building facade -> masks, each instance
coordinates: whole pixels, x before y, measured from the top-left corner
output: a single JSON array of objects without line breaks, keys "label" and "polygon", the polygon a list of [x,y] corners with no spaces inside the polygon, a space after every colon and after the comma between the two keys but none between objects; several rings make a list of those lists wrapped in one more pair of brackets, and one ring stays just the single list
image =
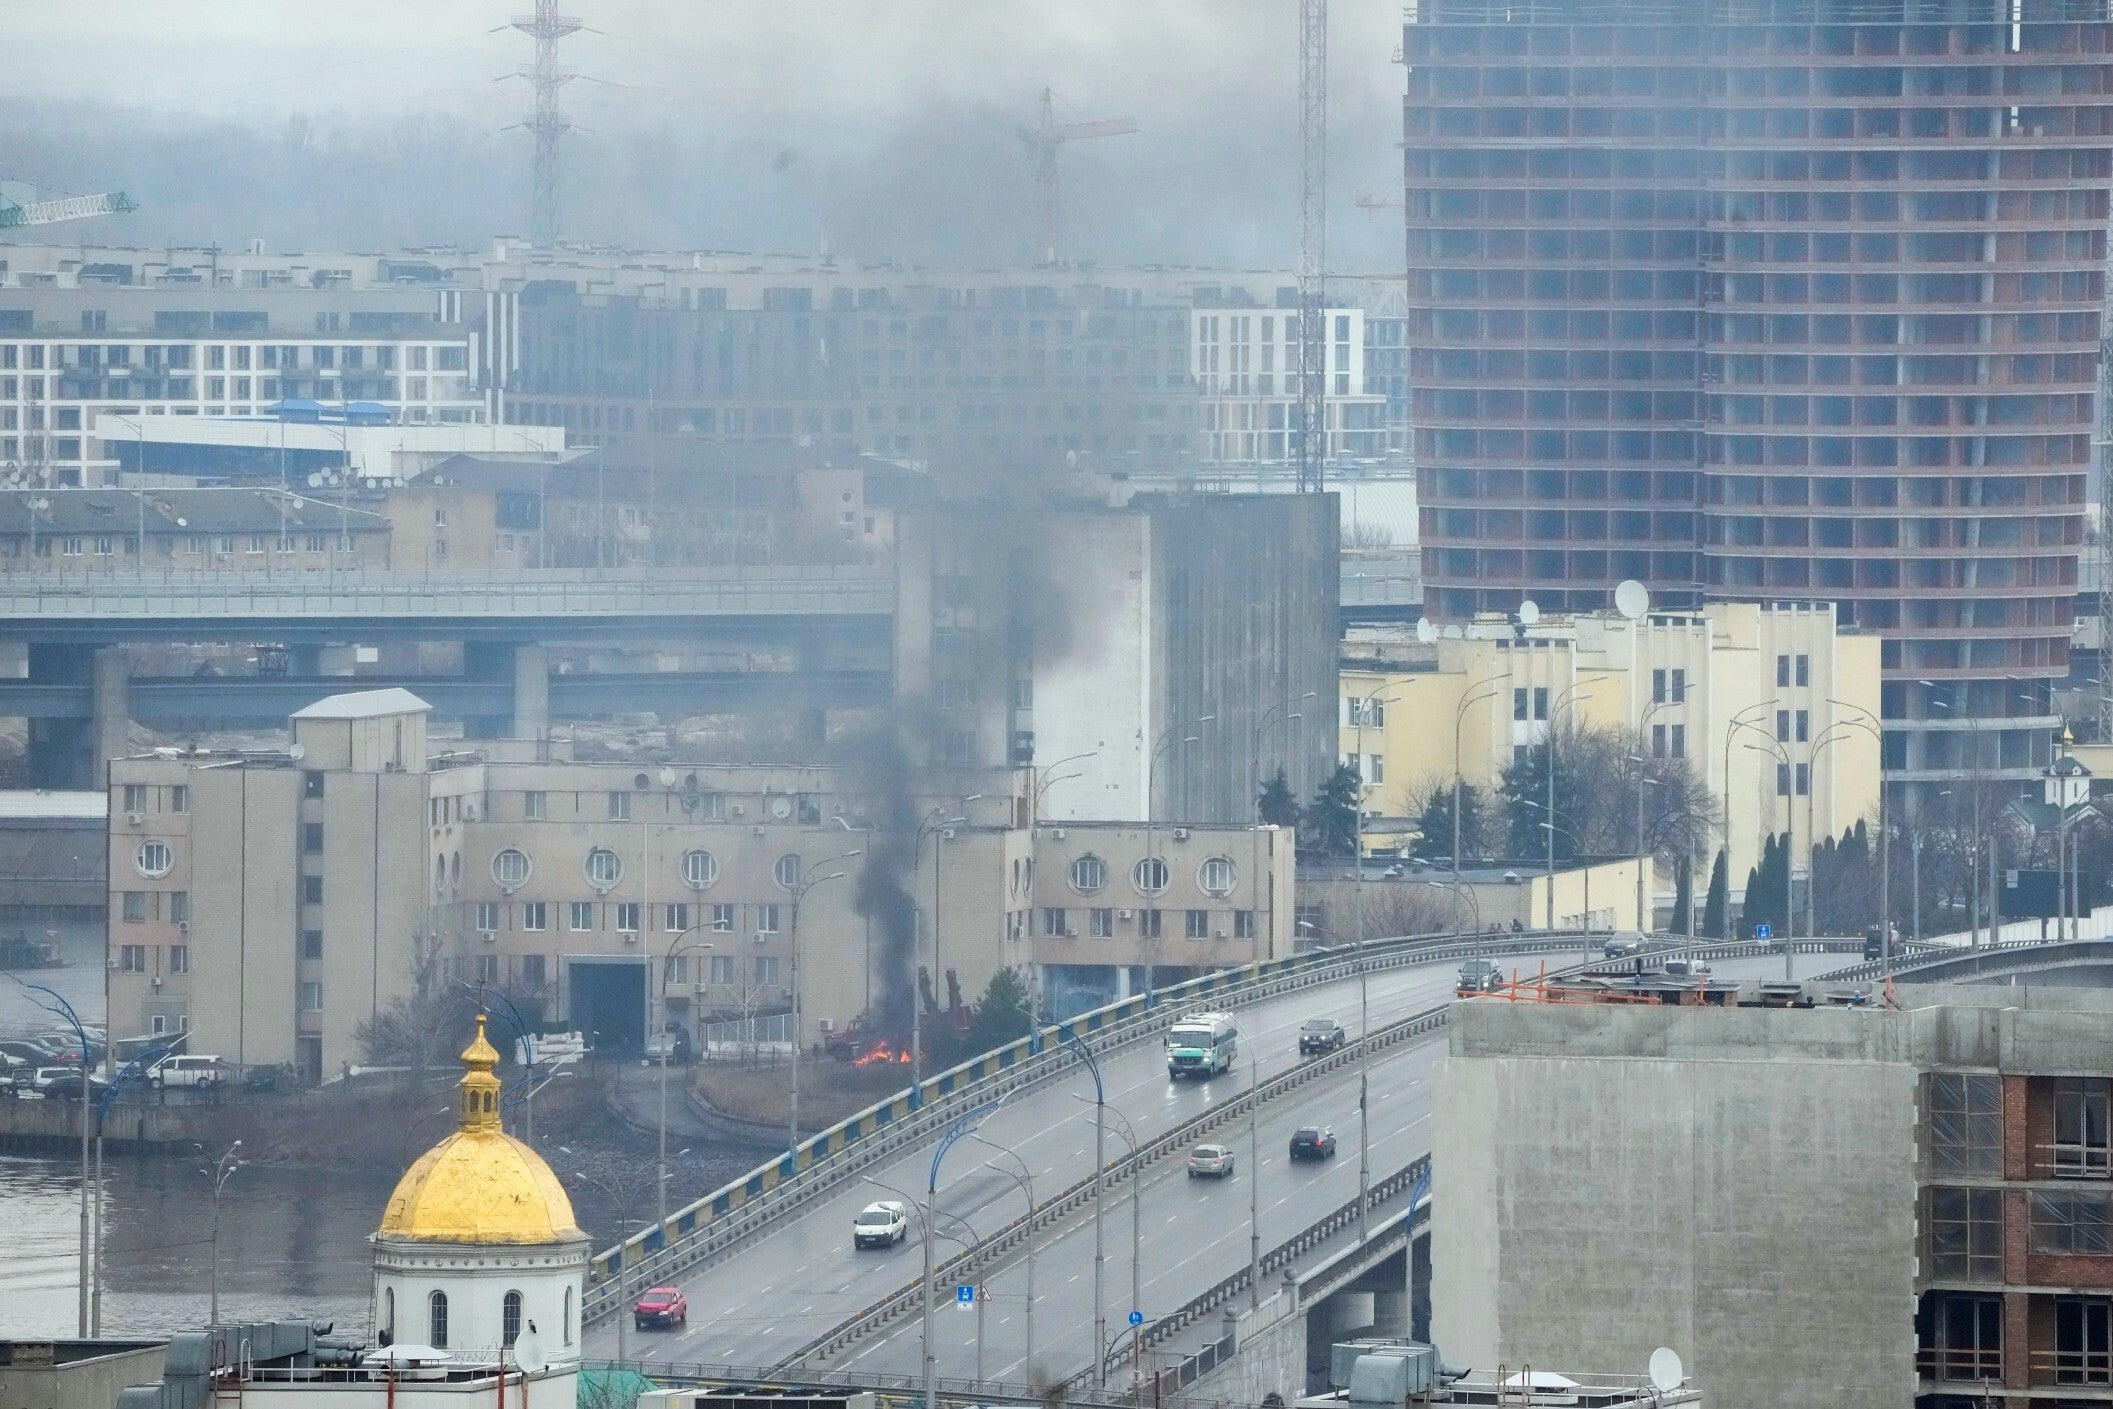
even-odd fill
[{"label": "building facade", "polygon": [[189,1049],[243,1065],[292,1064],[316,1081],[361,1061],[358,1026],[425,986],[457,981],[498,986],[616,1051],[638,1047],[649,1031],[786,1014],[798,986],[804,1040],[816,1041],[910,988],[912,961],[931,978],[935,1003],[974,1002],[999,968],[1021,969],[1049,1009],[1066,1013],[1164,981],[1292,952],[1292,834],[1272,827],[1032,821],[1033,770],[934,774],[907,814],[959,809],[960,823],[926,831],[892,882],[907,897],[916,933],[891,936],[884,916],[859,913],[866,859],[900,852],[873,840],[888,810],[866,770],[567,762],[547,744],[504,744],[427,758],[424,702],[398,689],[329,698],[293,717],[289,749],[222,754],[160,753],[111,763],[110,1023],[121,1037],[187,1032]]},{"label": "building facade", "polygon": [[[1338,720],[1340,757],[1364,779],[1368,809],[1391,816],[1413,813],[1432,790],[1458,778],[1490,790],[1514,761],[1571,729],[1609,729],[1633,739],[1641,757],[1684,760],[1720,809],[1709,845],[1725,848],[1734,887],[1740,884],[1770,833],[1790,832],[1796,858],[1812,843],[1876,818],[1880,785],[1879,751],[1874,731],[1880,705],[1879,640],[1843,625],[1827,604],[1729,604],[1649,613],[1633,621],[1617,615],[1545,616],[1528,628],[1488,617],[1431,644],[1356,637],[1344,645]],[[1695,857],[1702,891],[1711,857]],[[1450,838],[1436,838],[1438,852],[1450,852]]]},{"label": "building facade", "polygon": [[[2113,1403],[2113,1244],[2108,1241],[2109,1140],[2104,1115],[2113,1077],[2103,1044],[2106,995],[2086,988],[1907,986],[1897,1008],[1799,1010],[1472,1002],[1456,1007],[1439,1098],[1433,1200],[1448,1212],[1433,1231],[1433,1333],[1450,1358],[1540,1363],[1582,1333],[1619,1363],[1639,1362],[1659,1343],[1677,1347],[1712,1405],[1916,1405],[1920,1409]],[[1578,1287],[1621,1288],[1620,1297],[1578,1298]]]},{"label": "building facade", "polygon": [[1456,620],[1532,597],[1548,608],[1588,610],[1623,577],[1685,599],[1833,599],[1847,621],[1883,635],[1890,774],[1931,783],[1968,768],[2026,778],[2054,726],[2048,684],[2066,674],[2097,376],[2113,90],[2106,16],[2064,2],[1936,8],[1901,0],[1840,13],[1805,0],[1741,7],[1632,4],[1533,10],[1475,0],[1423,5],[1405,29],[1410,332],[1427,580],[1433,614]]}]

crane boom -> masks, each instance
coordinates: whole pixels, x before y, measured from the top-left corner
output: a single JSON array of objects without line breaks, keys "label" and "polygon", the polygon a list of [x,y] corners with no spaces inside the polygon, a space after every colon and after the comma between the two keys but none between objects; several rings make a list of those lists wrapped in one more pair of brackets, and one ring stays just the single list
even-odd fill
[{"label": "crane boom", "polygon": [[1134,119],[1119,119],[1079,122],[1058,125],[1049,134],[1057,141],[1129,134],[1140,130]]},{"label": "crane boom", "polygon": [[1056,266],[1061,204],[1058,153],[1065,141],[1131,134],[1140,130],[1134,119],[1124,118],[1063,123],[1056,122],[1053,91],[1044,87],[1036,126],[1021,128],[1021,136],[1036,164],[1036,179],[1040,195],[1044,265]]},{"label": "crane boom", "polygon": [[138,208],[122,191],[16,204],[0,202],[0,229],[42,225],[109,214],[130,212]]}]

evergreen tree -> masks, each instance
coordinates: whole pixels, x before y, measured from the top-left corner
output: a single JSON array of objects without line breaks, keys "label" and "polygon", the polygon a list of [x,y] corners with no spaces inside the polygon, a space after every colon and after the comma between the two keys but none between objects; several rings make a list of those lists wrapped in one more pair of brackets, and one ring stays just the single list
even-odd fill
[{"label": "evergreen tree", "polygon": [[1673,905],[1667,924],[1674,933],[1687,932],[1689,912],[1693,903],[1691,859],[1684,855],[1676,861],[1676,891]]},{"label": "evergreen tree", "polygon": [[[1455,786],[1449,781],[1433,786],[1417,815],[1417,826],[1422,835],[1413,852],[1427,859],[1451,855],[1454,845],[1453,803]],[[1459,843],[1461,859],[1486,855],[1483,824],[1488,802],[1483,791],[1474,784],[1462,781],[1459,785],[1460,808]]]},{"label": "evergreen tree", "polygon": [[997,970],[992,976],[981,999],[976,1004],[968,1049],[971,1056],[987,1052],[1027,1035],[1030,1029],[1028,990],[1018,970],[1009,967]]},{"label": "evergreen tree", "polygon": [[1357,848],[1358,818],[1362,781],[1357,771],[1346,764],[1339,764],[1319,788],[1305,812],[1300,836],[1317,855],[1333,857],[1351,857]]},{"label": "evergreen tree", "polygon": [[1258,810],[1261,823],[1268,825],[1296,828],[1300,820],[1300,809],[1289,787],[1285,771],[1280,767],[1263,785],[1258,796]]},{"label": "evergreen tree", "polygon": [[1705,901],[1703,917],[1699,933],[1722,938],[1728,934],[1728,867],[1726,852],[1721,848],[1715,857]]}]

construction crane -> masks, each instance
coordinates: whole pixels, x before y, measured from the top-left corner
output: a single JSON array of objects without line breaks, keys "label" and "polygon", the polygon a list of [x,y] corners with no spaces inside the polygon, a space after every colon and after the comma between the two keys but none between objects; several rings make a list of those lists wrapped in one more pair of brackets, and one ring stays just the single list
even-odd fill
[{"label": "construction crane", "polygon": [[0,230],[49,224],[110,214],[130,212],[138,208],[122,191],[41,201],[15,201],[0,192]]},{"label": "construction crane", "polygon": [[1403,200],[1386,198],[1369,194],[1361,194],[1353,199],[1356,207],[1366,212],[1368,217],[1376,219],[1380,212],[1390,210],[1402,210],[1405,204]]},{"label": "construction crane", "polygon": [[1124,118],[1058,124],[1055,117],[1053,89],[1045,87],[1041,99],[1038,126],[1021,128],[1020,133],[1036,164],[1036,179],[1040,199],[1043,240],[1043,265],[1056,266],[1060,224],[1060,191],[1058,154],[1062,144],[1074,140],[1132,134],[1139,130],[1135,120]]},{"label": "construction crane", "polygon": [[1296,463],[1299,490],[1316,491],[1323,489],[1326,453],[1326,353],[1325,228],[1327,98],[1327,0],[1299,0],[1299,66],[1301,217],[1298,288],[1300,306]]}]

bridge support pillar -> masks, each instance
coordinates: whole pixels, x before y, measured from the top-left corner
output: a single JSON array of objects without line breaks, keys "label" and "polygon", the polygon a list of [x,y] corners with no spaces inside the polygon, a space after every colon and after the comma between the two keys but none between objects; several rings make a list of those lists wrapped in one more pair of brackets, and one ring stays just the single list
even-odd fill
[{"label": "bridge support pillar", "polygon": [[312,678],[322,674],[322,645],[314,643],[294,644],[286,649],[289,674],[303,678]]},{"label": "bridge support pillar", "polygon": [[123,648],[115,645],[98,648],[94,655],[92,681],[92,757],[90,762],[92,786],[99,788],[105,785],[108,761],[128,752],[130,718],[129,697],[129,676]]},{"label": "bridge support pillar", "polygon": [[1407,1336],[1410,1328],[1410,1304],[1408,1292],[1404,1289],[1378,1291],[1373,1294],[1373,1330],[1377,1336]]},{"label": "bridge support pillar", "polygon": [[29,646],[27,678],[40,683],[89,687],[92,703],[88,718],[31,718],[28,722],[27,769],[31,786],[39,789],[96,790],[104,786],[104,763],[125,748],[129,719],[128,682],[121,648],[61,643],[33,643]]},{"label": "bridge support pillar", "polygon": [[513,704],[512,737],[516,739],[542,739],[548,735],[550,724],[548,659],[546,647],[539,643],[523,643],[513,649]]}]

